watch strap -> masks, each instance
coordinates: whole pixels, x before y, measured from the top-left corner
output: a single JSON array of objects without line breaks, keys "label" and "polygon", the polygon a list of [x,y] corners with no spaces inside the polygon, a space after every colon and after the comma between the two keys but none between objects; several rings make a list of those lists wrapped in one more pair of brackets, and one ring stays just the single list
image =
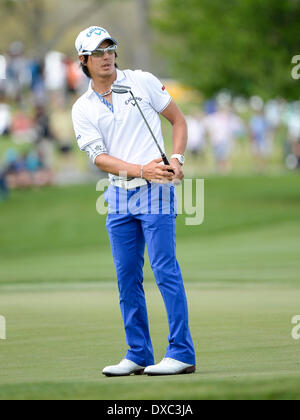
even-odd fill
[{"label": "watch strap", "polygon": [[179,154],[173,154],[171,157],[171,159],[176,158],[179,162],[182,166],[183,165],[185,160],[184,156]]}]

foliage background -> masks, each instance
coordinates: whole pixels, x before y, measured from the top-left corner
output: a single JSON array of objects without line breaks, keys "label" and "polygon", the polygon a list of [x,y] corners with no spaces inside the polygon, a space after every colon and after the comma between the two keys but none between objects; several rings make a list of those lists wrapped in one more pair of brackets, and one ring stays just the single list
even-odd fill
[{"label": "foliage background", "polygon": [[83,2],[75,0],[0,0],[0,8],[2,17],[0,47],[0,51],[4,52],[10,42],[17,38],[23,40],[31,53],[35,55],[44,55],[47,50],[55,48],[71,55],[75,54],[73,46],[76,34],[88,25],[103,25],[120,41],[120,61],[123,67],[147,68],[163,77],[172,76],[209,96],[225,87],[236,93],[248,96],[258,94],[265,98],[281,96],[287,99],[297,99],[299,95],[299,87],[291,77],[292,57],[300,53],[298,30],[300,14],[300,0],[277,1],[273,0],[200,0],[87,0]]}]

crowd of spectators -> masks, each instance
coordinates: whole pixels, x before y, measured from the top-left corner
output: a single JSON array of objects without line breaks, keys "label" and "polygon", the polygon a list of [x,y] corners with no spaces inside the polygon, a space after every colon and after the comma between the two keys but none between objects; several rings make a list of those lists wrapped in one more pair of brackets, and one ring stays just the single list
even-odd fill
[{"label": "crowd of spectators", "polygon": [[30,102],[36,105],[46,105],[53,99],[55,103],[66,105],[68,100],[73,93],[84,91],[87,81],[80,69],[77,62],[57,51],[49,51],[43,59],[37,58],[28,58],[25,53],[23,44],[18,41],[11,44],[6,55],[0,55],[0,91],[5,94],[8,99],[19,105],[28,100],[26,93],[30,92],[31,95]]},{"label": "crowd of spectators", "polygon": [[187,118],[189,132],[187,149],[192,155],[199,156],[204,163],[209,146],[212,150],[216,167],[219,173],[225,174],[231,171],[232,156],[237,146],[239,141],[246,140],[253,158],[255,168],[259,171],[266,171],[275,151],[275,141],[278,142],[283,165],[290,170],[300,169],[300,101],[290,103],[282,99],[277,99],[264,102],[258,95],[247,100],[240,98],[233,98],[227,93],[221,93],[213,100],[205,102],[203,109],[197,110]]},{"label": "crowd of spectators", "polygon": [[[10,189],[34,187],[49,185],[54,182],[54,155],[57,150],[64,157],[72,151],[73,133],[70,128],[65,136],[63,127],[56,132],[52,128],[49,114],[52,110],[69,112],[70,108],[76,97],[80,95],[86,89],[87,79],[79,68],[78,63],[58,52],[52,51],[47,54],[43,60],[36,58],[28,58],[25,53],[23,44],[17,41],[11,44],[6,55],[0,55],[0,153],[0,199],[7,197]],[[5,147],[8,142],[10,147]]]},{"label": "crowd of spectators", "polygon": [[[23,44],[17,41],[11,44],[6,54],[0,55],[0,199],[7,196],[11,188],[24,188],[49,185],[55,182],[54,165],[54,154],[56,150],[65,157],[71,153],[74,143],[74,134],[72,128],[67,126],[66,121],[70,119],[70,110],[73,103],[87,88],[88,80],[83,74],[77,62],[56,51],[50,51],[43,59],[28,57],[25,53]],[[223,92],[214,99],[204,103],[202,109],[198,109],[187,117],[189,131],[188,152],[195,157],[200,171],[206,159],[209,148],[212,152],[217,170],[224,175],[232,169],[231,159],[238,141],[246,138],[256,166],[260,170],[266,170],[274,152],[274,141],[281,135],[282,151],[282,161],[288,169],[294,170],[300,167],[300,102],[289,103],[281,98],[264,103],[260,97],[254,97],[249,100],[241,98],[232,98],[227,92]],[[59,126],[59,130],[53,130],[48,113],[56,109],[55,121]],[[2,147],[6,141],[10,141],[10,147]],[[19,149],[18,144],[26,144],[25,148]],[[70,178],[75,178],[71,173]]]}]

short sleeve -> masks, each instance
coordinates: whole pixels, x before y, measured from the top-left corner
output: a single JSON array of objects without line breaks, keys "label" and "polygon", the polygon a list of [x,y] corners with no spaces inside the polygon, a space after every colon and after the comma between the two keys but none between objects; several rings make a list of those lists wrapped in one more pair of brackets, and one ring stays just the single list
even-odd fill
[{"label": "short sleeve", "polygon": [[96,140],[103,140],[102,135],[99,129],[90,121],[81,108],[78,103],[75,103],[72,110],[72,115],[73,125],[77,141],[79,147],[83,152],[88,145],[92,143]]},{"label": "short sleeve", "polygon": [[93,163],[95,163],[96,158],[100,155],[103,154],[108,154],[106,147],[103,141],[101,140],[96,140],[85,147],[83,151],[85,151],[88,155],[92,162]]},{"label": "short sleeve", "polygon": [[149,96],[152,107],[159,113],[163,112],[171,102],[172,98],[168,92],[166,88],[161,82],[161,81],[152,74],[147,72],[141,72],[142,81],[144,90],[145,88]]}]

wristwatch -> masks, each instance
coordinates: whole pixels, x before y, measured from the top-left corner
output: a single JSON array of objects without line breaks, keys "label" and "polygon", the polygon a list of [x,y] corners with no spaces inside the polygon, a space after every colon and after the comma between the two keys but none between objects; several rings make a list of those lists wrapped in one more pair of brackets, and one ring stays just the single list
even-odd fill
[{"label": "wristwatch", "polygon": [[171,157],[171,159],[176,158],[183,167],[185,160],[185,159],[183,155],[177,154],[173,154]]}]

